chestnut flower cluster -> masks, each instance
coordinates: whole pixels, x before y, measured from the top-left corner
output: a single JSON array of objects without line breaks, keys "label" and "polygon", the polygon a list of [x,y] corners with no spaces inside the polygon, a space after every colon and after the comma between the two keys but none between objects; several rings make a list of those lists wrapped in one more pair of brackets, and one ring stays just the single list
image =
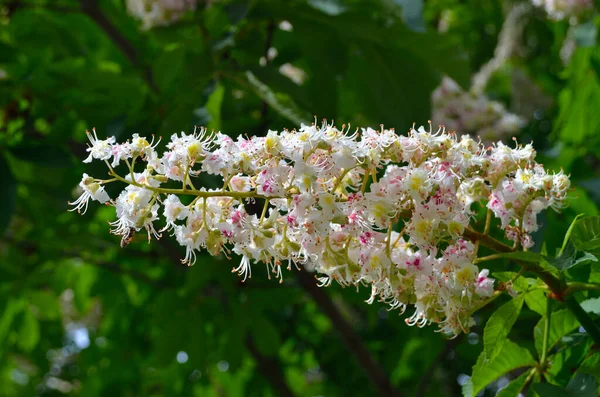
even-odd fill
[{"label": "chestnut flower cluster", "polygon": [[180,19],[186,12],[195,10],[197,6],[198,0],[127,0],[126,2],[128,13],[141,21],[143,29],[149,29],[156,26],[165,26],[173,23]]},{"label": "chestnut flower cluster", "polygon": [[[473,324],[471,313],[494,293],[494,281],[487,270],[476,266],[477,247],[467,238],[476,205],[487,205],[489,216],[496,215],[508,239],[525,247],[533,245],[530,234],[538,228],[536,215],[547,208],[561,209],[569,187],[569,178],[561,172],[552,175],[534,161],[535,152],[531,145],[508,147],[500,142],[488,149],[467,135],[460,137],[442,130],[411,129],[407,136],[397,135],[394,130],[367,128],[351,132],[349,128],[324,123],[320,125],[302,125],[299,130],[269,131],[266,137],[236,138],[200,129],[191,134],[173,134],[162,156],[155,151],[158,144],[136,134],[126,143],[116,143],[114,138],[100,140],[95,133],[88,135],[91,143],[86,161],[101,160],[108,166],[111,179],[103,180],[84,175],[80,185],[84,193],[73,204],[75,210],[85,212],[89,199],[115,206],[117,218],[112,224],[113,233],[122,236],[126,244],[133,232],[143,230],[157,238],[163,233],[171,234],[187,250],[183,262],[193,265],[198,251],[206,250],[212,255],[236,253],[242,262],[232,270],[245,279],[251,277],[252,263],[265,263],[268,273],[281,279],[283,266],[302,266],[317,273],[320,284],[367,285],[371,287],[370,303],[377,299],[403,311],[409,305],[414,305],[414,313],[406,320],[408,324],[422,326],[436,322],[447,335],[464,332]],[[210,189],[196,187],[201,172],[222,178],[222,188]],[[122,181],[126,186],[116,198],[109,197],[103,185]],[[247,203],[260,200],[264,204],[261,215],[249,213]],[[129,168],[126,176],[119,175],[114,168],[124,163]]]},{"label": "chestnut flower cluster", "polygon": [[532,0],[532,2],[535,6],[543,8],[551,19],[560,20],[573,17],[578,18],[594,9],[594,0]]},{"label": "chestnut flower cluster", "polygon": [[519,116],[508,112],[500,102],[490,100],[487,96],[464,91],[455,81],[448,77],[444,77],[441,84],[432,94],[433,123],[438,124],[444,124],[447,129],[453,131],[460,131],[482,139],[486,143],[493,142],[514,136],[525,125],[525,120]]}]

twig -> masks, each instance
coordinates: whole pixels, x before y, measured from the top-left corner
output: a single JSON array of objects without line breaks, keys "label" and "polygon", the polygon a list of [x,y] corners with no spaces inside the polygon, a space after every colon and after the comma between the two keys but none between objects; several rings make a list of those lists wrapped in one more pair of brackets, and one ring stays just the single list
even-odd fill
[{"label": "twig", "polygon": [[246,341],[246,347],[255,360],[259,368],[259,371],[269,382],[278,396],[287,397],[296,397],[286,383],[284,375],[281,369],[281,365],[275,357],[268,357],[264,355],[259,351],[251,337],[248,337]]},{"label": "twig", "polygon": [[299,283],[308,294],[313,298],[320,308],[330,319],[334,327],[339,333],[346,346],[356,358],[378,391],[381,396],[392,397],[399,397],[403,395],[394,388],[385,372],[364,345],[359,335],[353,330],[352,326],[343,316],[324,290],[316,285],[314,277],[306,271],[300,271],[296,273]]},{"label": "twig", "polygon": [[156,93],[158,93],[158,89],[153,80],[151,70],[143,66],[140,62],[137,56],[137,51],[135,48],[123,34],[111,23],[100,9],[96,0],[81,0],[82,10],[89,17],[102,29],[121,51],[134,67],[140,68],[142,76],[152,90]]}]

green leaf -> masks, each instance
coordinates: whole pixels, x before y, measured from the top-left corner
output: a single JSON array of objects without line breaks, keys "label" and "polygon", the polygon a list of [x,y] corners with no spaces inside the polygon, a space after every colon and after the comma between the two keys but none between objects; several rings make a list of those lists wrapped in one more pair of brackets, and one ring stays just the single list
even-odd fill
[{"label": "green leaf", "polygon": [[27,296],[30,304],[36,307],[39,313],[39,316],[44,319],[53,320],[60,318],[60,313],[61,315],[58,299],[52,292],[43,290],[35,290],[27,292]]},{"label": "green leaf", "polygon": [[[566,309],[552,312],[548,339],[548,343],[547,347],[549,351],[565,336],[578,328],[580,324],[572,313]],[[541,357],[543,342],[543,332],[545,320],[545,315],[537,324],[534,329],[534,339],[536,350]]]},{"label": "green leaf", "polygon": [[598,260],[594,255],[588,252],[583,252],[583,255],[577,258],[578,252],[575,246],[572,241],[568,241],[565,248],[558,257],[554,258],[546,257],[545,259],[554,267],[562,271],[569,269],[583,263],[590,261],[597,262]]},{"label": "green leaf", "polygon": [[586,358],[580,366],[579,371],[585,373],[598,377],[600,377],[600,352],[598,352]]},{"label": "green leaf", "polygon": [[575,224],[571,235],[571,239],[575,247],[580,250],[593,252],[600,249],[600,216],[595,216],[593,217],[588,217],[578,220]]},{"label": "green leaf", "polygon": [[545,383],[539,383],[532,385],[534,389],[538,393],[540,397],[569,397],[569,395],[565,388],[551,384]]},{"label": "green leaf", "polygon": [[186,51],[184,46],[177,44],[170,44],[164,48],[164,50],[153,63],[153,78],[160,92],[163,93],[178,89],[176,82],[181,76],[185,65]]},{"label": "green leaf", "polygon": [[489,319],[485,327],[483,339],[484,341],[484,350],[487,360],[493,360],[502,350],[503,344],[507,341],[507,337],[521,311],[525,294],[524,293],[506,303],[496,310]]},{"label": "green leaf", "polygon": [[584,214],[578,214],[571,223],[564,237],[563,243],[560,251],[559,256],[564,252],[570,239],[576,224],[577,224],[578,220],[584,216]]},{"label": "green leaf", "polygon": [[496,397],[514,397],[519,395],[523,388],[525,384],[525,382],[531,371],[526,371],[517,378],[512,380],[509,384],[500,390],[496,395]]},{"label": "green leaf", "polygon": [[255,93],[258,96],[282,116],[297,125],[309,123],[311,119],[310,114],[300,109],[288,95],[274,92],[266,85],[261,82],[252,72],[248,71],[246,73],[247,79]]},{"label": "green leaf", "polygon": [[569,397],[598,397],[598,382],[593,375],[580,372],[577,372],[574,376],[569,383],[566,388]]},{"label": "green leaf", "polygon": [[590,312],[596,314],[600,314],[600,297],[596,298],[591,298],[581,302],[581,306],[586,312]]},{"label": "green leaf", "polygon": [[3,309],[2,314],[0,318],[0,357],[2,356],[9,333],[15,317],[23,310],[25,306],[25,301],[18,299],[10,299],[6,304]]},{"label": "green leaf", "polygon": [[0,201],[2,204],[0,207],[0,235],[2,235],[10,223],[16,201],[16,191],[17,183],[11,172],[9,165],[3,157],[0,157],[0,183],[2,187],[0,190]]},{"label": "green leaf", "polygon": [[20,348],[26,352],[31,352],[37,345],[40,339],[40,327],[38,319],[35,316],[30,310],[26,310],[23,317],[23,321],[19,330],[19,336],[18,334],[17,344]]},{"label": "green leaf", "polygon": [[481,353],[473,369],[472,375],[469,381],[463,386],[463,396],[472,397],[484,389],[487,385],[508,372],[523,367],[531,367],[537,364],[530,352],[526,349],[507,339],[502,348],[501,353],[491,360],[486,359],[485,351]]},{"label": "green leaf", "polygon": [[279,333],[273,323],[263,316],[256,316],[252,321],[250,325],[252,336],[259,351],[268,356],[276,355],[281,344]]},{"label": "green leaf", "polygon": [[211,93],[205,106],[207,111],[210,115],[210,120],[207,126],[209,130],[221,131],[221,108],[225,91],[225,88],[220,84],[218,84],[212,93]]},{"label": "green leaf", "polygon": [[543,316],[546,312],[547,298],[545,292],[541,290],[534,290],[525,294],[525,302],[529,309]]},{"label": "green leaf", "polygon": [[10,153],[21,160],[41,166],[52,167],[58,167],[56,168],[71,166],[71,155],[65,150],[56,146],[44,145],[25,145],[11,148]]}]

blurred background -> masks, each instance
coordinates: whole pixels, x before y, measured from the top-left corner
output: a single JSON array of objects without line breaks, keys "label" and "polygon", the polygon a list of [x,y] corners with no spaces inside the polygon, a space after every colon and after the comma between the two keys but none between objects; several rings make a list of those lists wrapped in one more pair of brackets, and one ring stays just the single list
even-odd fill
[{"label": "blurred background", "polygon": [[[481,328],[493,307],[481,311],[471,333],[449,341],[430,328],[408,327],[398,312],[388,312],[383,304],[364,304],[370,293],[367,289],[318,288],[312,274],[294,271],[285,272],[283,284],[268,279],[259,266],[245,284],[231,270],[239,260],[201,255],[193,268],[180,264],[184,251],[168,236],[149,245],[141,232],[124,250],[106,223],[114,218],[114,208],[94,205],[83,216],[68,211],[67,201],[76,199],[82,172],[102,178],[107,172],[102,164],[83,165],[87,128],[123,142],[134,133],[164,137],[202,125],[232,135],[260,135],[325,118],[354,126],[393,127],[400,133],[431,120],[461,134],[469,133],[487,142],[535,141],[539,160],[546,168],[570,172],[574,186],[570,207],[561,214],[547,213],[535,241],[546,241],[550,253],[559,243],[575,213],[597,215],[600,196],[600,48],[597,44],[597,20],[592,1],[566,1],[563,10],[540,1],[450,0],[252,0],[0,0],[0,396],[397,396],[458,395],[482,347]],[[512,340],[528,342],[537,318],[531,313],[511,334]],[[491,396],[511,379],[505,377],[491,384],[484,393]]]}]

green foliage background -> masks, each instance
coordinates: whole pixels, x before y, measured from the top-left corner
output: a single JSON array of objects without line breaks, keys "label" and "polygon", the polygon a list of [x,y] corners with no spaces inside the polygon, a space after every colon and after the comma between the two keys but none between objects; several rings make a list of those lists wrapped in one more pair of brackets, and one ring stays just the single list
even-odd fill
[{"label": "green foliage background", "polygon": [[[168,237],[149,245],[141,235],[123,250],[105,222],[114,218],[113,208],[92,206],[83,217],[66,211],[83,172],[101,177],[106,171],[102,164],[84,165],[86,130],[95,127],[99,135],[125,140],[134,133],[164,137],[202,124],[233,136],[263,134],[269,129],[296,128],[299,122],[326,118],[358,126],[387,125],[401,133],[431,118],[430,95],[445,74],[466,88],[473,73],[492,57],[507,8],[516,2],[433,0],[423,3],[397,0],[221,1],[205,2],[174,25],[145,31],[125,11],[124,1],[0,0],[0,68],[6,72],[0,88],[0,396],[62,395],[99,396],[313,396],[386,395],[385,387],[391,385],[399,395],[461,395],[460,378],[469,375],[483,347],[482,330],[495,305],[480,311],[472,334],[449,341],[429,328],[407,327],[399,313],[387,312],[382,304],[366,305],[369,290],[345,290],[337,286],[320,291],[307,272],[287,271],[282,284],[269,280],[259,267],[245,284],[229,271],[238,261],[201,255],[193,268],[181,265],[182,250]],[[522,75],[538,86],[550,105],[534,110],[519,140],[534,140],[543,165],[571,173],[574,185],[570,207],[561,214],[548,213],[536,238],[553,254],[575,214],[597,215],[600,196],[600,45],[579,39],[571,62],[563,66],[559,53],[568,31],[568,22],[549,22],[541,11],[534,11],[527,25],[521,53],[494,75],[486,93],[515,108],[514,75]],[[534,354],[533,332],[539,317],[532,298],[511,333],[511,340]],[[555,374],[564,387],[571,378],[569,362],[584,354],[582,344],[562,342],[565,350]],[[299,86],[278,72],[286,62],[305,70],[306,81]],[[577,269],[591,282],[600,282],[600,270],[589,265]],[[506,260],[491,264],[492,270],[516,271]],[[275,59],[259,62],[271,46],[279,51]],[[441,18],[450,21],[447,33],[436,33]],[[576,29],[595,35],[593,21]],[[280,21],[290,21],[293,31],[279,29]],[[494,395],[500,384],[493,383],[484,393]],[[514,370],[504,380],[519,378]],[[497,308],[509,299],[501,298],[495,304]]]}]

